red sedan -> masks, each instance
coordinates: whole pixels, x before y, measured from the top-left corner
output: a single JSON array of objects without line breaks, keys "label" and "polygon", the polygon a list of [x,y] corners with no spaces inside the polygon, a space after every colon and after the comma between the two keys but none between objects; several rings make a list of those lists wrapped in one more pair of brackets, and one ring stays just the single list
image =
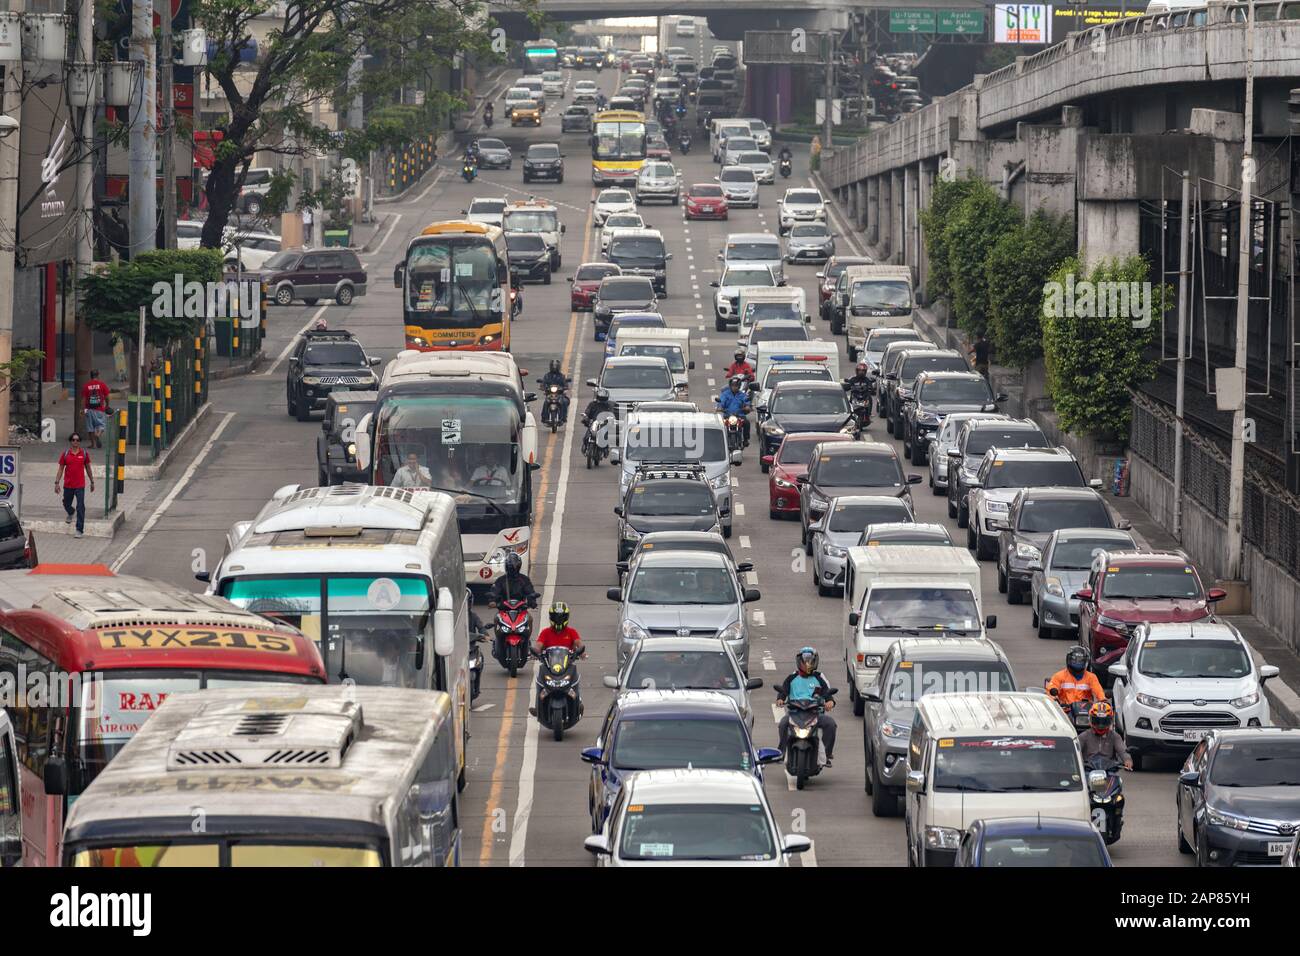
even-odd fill
[{"label": "red sedan", "polygon": [[720,185],[709,183],[692,184],[687,190],[684,199],[686,220],[694,220],[715,219],[724,221],[728,219],[728,205]]},{"label": "red sedan", "polygon": [[820,443],[851,441],[852,437],[842,433],[809,432],[787,434],[773,455],[763,456],[762,461],[769,473],[769,514],[772,519],[787,517],[797,518],[800,512],[800,494],[797,477],[808,472],[813,449]]},{"label": "red sedan", "polygon": [[607,276],[621,275],[621,269],[618,265],[607,262],[588,262],[580,265],[573,276],[567,280],[571,285],[571,310],[577,312],[592,311],[596,292],[602,280]]}]

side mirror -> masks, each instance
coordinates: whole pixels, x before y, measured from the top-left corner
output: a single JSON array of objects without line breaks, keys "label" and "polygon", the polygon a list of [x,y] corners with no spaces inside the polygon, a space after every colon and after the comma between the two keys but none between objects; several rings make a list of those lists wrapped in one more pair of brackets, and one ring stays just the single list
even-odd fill
[{"label": "side mirror", "polygon": [[984,488],[984,483],[978,480],[973,480],[968,485],[968,490],[974,490]]},{"label": "side mirror", "polygon": [[195,579],[202,582],[210,583],[211,579],[211,571],[201,571],[194,574]]},{"label": "side mirror", "polygon": [[47,796],[62,795],[67,794],[68,775],[66,759],[62,756],[52,755],[47,758],[43,772],[43,785]]},{"label": "side mirror", "polygon": [[1008,400],[1008,395],[1005,393],[998,393],[994,398],[995,403],[1000,403],[1004,402]]},{"label": "side mirror", "polygon": [[996,615],[990,615],[985,618],[985,629],[996,629],[997,625],[997,619]]},{"label": "side mirror", "polygon": [[746,679],[746,690],[753,690],[761,688],[763,686],[764,682],[763,678],[755,677]]},{"label": "side mirror", "polygon": [[753,571],[754,567],[753,562],[739,562],[736,567],[737,573],[745,573]]},{"label": "side mirror", "polygon": [[565,278],[565,281],[570,284],[574,282],[574,277],[570,276]]},{"label": "side mirror", "polygon": [[440,587],[437,592],[437,608],[434,613],[434,651],[439,657],[448,658],[454,653],[456,618],[452,595],[450,588]]},{"label": "side mirror", "polygon": [[630,563],[625,561],[621,561],[616,563],[616,570],[620,573],[626,573],[629,569]]},{"label": "side mirror", "polygon": [[1091,602],[1093,599],[1093,592],[1091,588],[1087,587],[1080,589],[1073,594],[1074,598],[1084,602]]},{"label": "side mirror", "polygon": [[761,600],[761,593],[758,589],[750,588],[744,590],[743,599],[744,603],[752,603]]},{"label": "side mirror", "polygon": [[849,612],[848,619],[849,625],[855,627],[859,624],[860,616],[857,611]]},{"label": "side mirror", "polygon": [[769,467],[773,465],[775,460],[775,455],[765,455],[761,457],[762,463],[769,466]]},{"label": "side mirror", "polygon": [[1261,683],[1279,676],[1280,670],[1277,666],[1264,664],[1259,667],[1259,676]]},{"label": "side mirror", "polygon": [[1090,488],[1097,489],[1103,487],[1102,479],[1098,478],[1088,479],[1088,487]]},{"label": "side mirror", "polygon": [[525,393],[524,398],[526,403],[531,403],[536,401],[539,397],[536,392],[529,391]]},{"label": "side mirror", "polygon": [[948,449],[947,456],[950,458],[959,459],[963,456],[959,448],[954,447]]},{"label": "side mirror", "polygon": [[1118,520],[1115,527],[1119,530],[1132,530],[1132,523],[1127,520]]},{"label": "side mirror", "polygon": [[[757,751],[758,763],[761,765],[781,762],[782,758],[781,752],[775,748],[761,748]],[[762,679],[756,679],[761,685]]]},{"label": "side mirror", "polygon": [[401,288],[403,284],[405,265],[404,263],[399,263],[394,270],[394,286],[397,288]]},{"label": "side mirror", "polygon": [[1027,566],[1027,570],[1032,573],[1037,572],[1041,572],[1043,569],[1043,565],[1038,562],[1030,562]]},{"label": "side mirror", "polygon": [[618,689],[620,685],[619,678],[615,675],[605,675],[602,680],[603,685],[611,689]]},{"label": "side mirror", "polygon": [[581,759],[585,762],[596,764],[603,762],[603,753],[602,748],[596,747],[590,747],[582,750],[580,754]]},{"label": "side mirror", "polygon": [[812,840],[804,835],[795,834],[791,834],[784,837],[782,848],[782,854],[800,854],[812,849]]},{"label": "side mirror", "polygon": [[598,380],[594,378],[590,378],[585,381],[587,386],[594,389],[598,387]]},{"label": "side mirror", "polygon": [[1215,603],[1227,598],[1227,592],[1224,588],[1210,588],[1207,593],[1207,601],[1210,603]]},{"label": "side mirror", "polygon": [[594,855],[611,855],[611,851],[607,838],[603,835],[599,834],[587,837],[584,841],[584,848],[590,853]]},{"label": "side mirror", "polygon": [[809,476],[806,474],[803,474],[796,476],[796,483],[800,485],[807,485],[809,482]]},{"label": "side mirror", "polygon": [[911,793],[924,793],[926,784],[926,779],[923,771],[909,771],[906,776],[906,790]]},{"label": "side mirror", "polygon": [[916,474],[909,474],[907,477],[907,484],[920,484],[923,480],[923,476]]},{"label": "side mirror", "polygon": [[878,684],[869,687],[858,695],[865,701],[872,703],[881,703],[881,691]]},{"label": "side mirror", "polygon": [[468,210],[466,209],[461,209],[460,212],[461,215],[468,215]]},{"label": "side mirror", "polygon": [[624,508],[620,505],[614,507],[613,512],[616,516],[622,517],[624,513]]},{"label": "side mirror", "polygon": [[739,449],[732,452],[730,460],[732,464],[737,465],[741,464],[743,459],[742,453]]},{"label": "side mirror", "polygon": [[688,362],[688,370],[695,370],[695,363],[693,359]]},{"label": "side mirror", "polygon": [[382,360],[379,356],[369,356],[368,359],[368,364],[372,367],[377,367],[381,364]]},{"label": "side mirror", "polygon": [[1178,779],[1180,785],[1198,788],[1202,787],[1200,773],[1196,771],[1186,771],[1180,773]]},{"label": "side mirror", "polygon": [[606,593],[607,599],[613,601],[617,601],[621,602],[622,598],[622,593],[620,588],[609,588]]},{"label": "side mirror", "polygon": [[1127,679],[1128,675],[1128,669],[1126,665],[1121,663],[1117,663],[1109,666],[1109,673],[1116,678]]}]

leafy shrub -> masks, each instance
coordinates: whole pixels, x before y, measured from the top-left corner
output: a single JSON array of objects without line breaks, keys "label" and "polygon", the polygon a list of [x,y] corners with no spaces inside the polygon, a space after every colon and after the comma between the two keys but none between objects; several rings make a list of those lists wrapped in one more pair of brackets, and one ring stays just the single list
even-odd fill
[{"label": "leafy shrub", "polygon": [[1054,270],[1074,249],[1074,232],[1071,220],[1050,215],[1040,210],[1001,237],[992,248],[985,263],[985,274],[989,303],[989,337],[995,349],[1000,364],[1023,369],[1042,355],[1042,331],[1041,320],[1044,285]]},{"label": "leafy shrub", "polygon": [[176,310],[155,310],[153,306],[158,296],[154,290],[157,283],[166,284],[170,289],[176,281],[208,283],[220,281],[223,273],[222,251],[211,249],[190,250],[161,250],[138,253],[131,261],[113,263],[87,276],[83,283],[83,306],[87,324],[94,330],[113,334],[133,342],[138,337],[140,307],[146,307],[146,339],[150,344],[163,345],[192,335],[204,328],[205,316],[156,315],[155,311],[171,312]]},{"label": "leafy shrub", "polygon": [[985,264],[990,253],[999,240],[1018,226],[1019,215],[1015,208],[1003,201],[987,183],[978,180],[972,189],[953,210],[947,220],[938,220],[942,225],[947,256],[947,279],[951,292],[951,301],[958,326],[973,336],[987,331],[990,311],[989,292]]}]

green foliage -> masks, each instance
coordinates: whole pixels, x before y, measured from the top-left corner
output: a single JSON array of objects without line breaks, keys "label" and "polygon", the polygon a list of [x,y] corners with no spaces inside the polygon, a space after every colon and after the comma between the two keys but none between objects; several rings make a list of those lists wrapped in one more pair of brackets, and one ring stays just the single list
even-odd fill
[{"label": "green foliage", "polygon": [[1042,339],[1049,389],[1061,426],[1069,432],[1119,440],[1127,436],[1131,412],[1129,389],[1153,377],[1158,363],[1144,354],[1155,338],[1157,322],[1174,295],[1171,286],[1157,286],[1150,289],[1150,307],[1145,328],[1135,327],[1132,314],[1098,315],[1103,309],[1087,305],[1077,296],[1067,294],[1084,278],[1095,284],[1104,282],[1145,284],[1150,270],[1143,257],[1135,255],[1122,260],[1103,260],[1086,276],[1077,256],[1064,260],[1050,275],[1050,285],[1042,291]]},{"label": "green foliage", "polygon": [[932,300],[952,295],[947,241],[944,227],[953,215],[956,208],[979,187],[980,183],[974,179],[964,178],[950,182],[936,181],[930,206],[921,212],[921,220],[925,235],[927,252],[930,266],[927,282],[927,293]]},{"label": "green foliage", "polygon": [[989,337],[994,346],[1000,364],[1024,369],[1042,354],[1041,312],[1043,287],[1054,269],[1074,251],[1074,232],[1070,219],[1052,216],[1040,210],[1005,234],[994,245],[985,262],[985,274],[990,308],[989,319]]},{"label": "green foliage", "polygon": [[20,349],[13,352],[10,362],[0,363],[0,393],[7,391],[15,381],[21,380],[27,377],[32,369],[44,359],[45,352],[35,349]]},{"label": "green foliage", "polygon": [[999,240],[1017,226],[1019,215],[1015,209],[1001,199],[987,183],[979,180],[945,220],[938,220],[942,225],[947,256],[947,278],[958,326],[973,336],[987,331],[990,311],[989,293],[985,267],[987,257]]},{"label": "green foliage", "polygon": [[178,277],[182,283],[192,281],[207,283],[220,281],[223,273],[222,253],[218,250],[197,249],[193,250],[162,250],[139,253],[131,261],[112,263],[86,277],[83,283],[83,309],[87,324],[97,331],[108,332],[133,342],[138,336],[140,306],[147,307],[146,337],[149,344],[162,345],[192,335],[203,327],[205,319],[155,314],[155,284],[161,282],[171,287]]}]

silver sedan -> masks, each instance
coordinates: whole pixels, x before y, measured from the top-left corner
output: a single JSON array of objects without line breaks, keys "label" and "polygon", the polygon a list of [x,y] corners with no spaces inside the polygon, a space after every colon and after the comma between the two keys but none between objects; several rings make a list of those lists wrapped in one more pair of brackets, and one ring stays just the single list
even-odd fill
[{"label": "silver sedan", "polygon": [[824,262],[835,254],[834,235],[824,221],[815,223],[797,224],[792,226],[786,239],[785,261],[793,263],[800,262]]}]

